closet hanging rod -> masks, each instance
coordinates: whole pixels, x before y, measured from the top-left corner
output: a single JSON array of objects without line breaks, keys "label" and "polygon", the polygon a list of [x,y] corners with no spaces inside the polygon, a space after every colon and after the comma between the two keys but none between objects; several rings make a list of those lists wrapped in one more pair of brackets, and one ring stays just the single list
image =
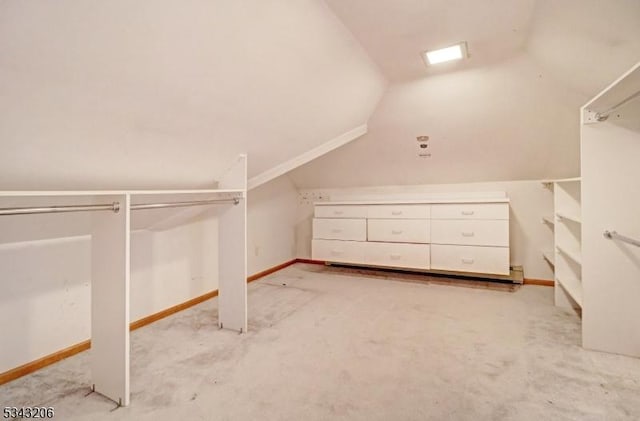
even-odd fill
[{"label": "closet hanging rod", "polygon": [[45,207],[30,207],[8,208],[0,208],[0,216],[13,215],[41,214],[74,212],[97,211],[110,211],[117,213],[120,209],[120,202],[114,202],[110,204],[82,205],[49,206]]},{"label": "closet hanging rod", "polygon": [[[0,216],[37,214],[60,213],[95,211],[110,211],[117,213],[120,209],[120,202],[114,202],[110,204],[80,205],[48,206],[28,207],[0,208]],[[216,199],[197,201],[158,203],[140,204],[131,205],[131,210],[153,209],[207,205],[225,203],[231,203],[235,205],[239,204],[239,198],[231,198],[227,199]]]},{"label": "closet hanging rod", "polygon": [[227,199],[216,199],[196,201],[177,202],[161,203],[135,204],[131,205],[131,210],[155,209],[164,208],[184,207],[193,206],[198,206],[214,204],[227,203],[232,203],[235,205],[239,204],[240,200],[237,198],[231,198]]},{"label": "closet hanging rod", "polygon": [[618,108],[639,97],[640,97],[640,91],[638,91],[606,110],[601,112],[596,113],[595,116],[596,120],[600,122],[607,120],[610,114]]},{"label": "closet hanging rod", "polygon": [[603,234],[605,238],[610,239],[615,239],[640,247],[640,241],[623,235],[618,234],[616,231],[610,231],[606,230]]}]

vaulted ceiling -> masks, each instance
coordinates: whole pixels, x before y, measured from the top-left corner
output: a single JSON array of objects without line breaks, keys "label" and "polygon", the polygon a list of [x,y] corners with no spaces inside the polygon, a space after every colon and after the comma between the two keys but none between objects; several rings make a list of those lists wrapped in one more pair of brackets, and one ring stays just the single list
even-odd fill
[{"label": "vaulted ceiling", "polygon": [[386,80],[351,33],[322,1],[246,0],[242,1],[174,0],[144,1],[114,0],[0,0],[0,189],[158,188],[211,186],[240,153],[249,153],[249,176],[256,175],[367,122],[386,86]]},{"label": "vaulted ceiling", "polygon": [[[597,0],[495,0],[476,1],[472,0],[326,0],[330,7],[352,32],[392,82],[399,82],[478,67],[494,66],[521,53],[526,53],[555,76],[587,96],[591,96],[604,87],[602,83],[638,61],[640,17],[640,2],[636,0],[611,0],[604,2]],[[425,67],[420,52],[447,46],[460,41],[468,41],[471,59],[450,65]]]},{"label": "vaulted ceiling", "polygon": [[[345,185],[408,184],[531,179],[579,174],[579,106],[640,59],[640,1],[634,0],[304,0],[185,1],[5,0],[0,1],[0,189],[139,188],[197,187],[211,185],[238,153],[248,152],[250,177],[290,161],[367,122],[368,134],[289,173],[299,187],[327,187]],[[419,52],[467,40],[471,55],[469,60],[426,68]],[[417,158],[415,137],[430,135],[431,158]]]},{"label": "vaulted ceiling", "polygon": [[[460,0],[326,0],[329,5],[353,33],[391,81],[405,81],[439,73],[495,63],[513,56],[524,49],[527,41],[534,8],[535,0],[488,0],[482,1]],[[425,68],[421,55],[422,51],[445,47],[460,41],[468,41],[471,60],[451,66]]]},{"label": "vaulted ceiling", "polygon": [[[479,2],[471,0],[326,0],[392,82],[369,123],[369,132],[364,136],[292,172],[291,178],[298,187],[325,187],[473,182],[536,179],[575,176],[580,174],[579,107],[640,60],[640,0],[492,0]],[[468,41],[470,56],[467,60],[426,67],[420,56],[421,51],[447,46],[460,41]],[[418,158],[416,136],[429,135],[430,158]]]}]

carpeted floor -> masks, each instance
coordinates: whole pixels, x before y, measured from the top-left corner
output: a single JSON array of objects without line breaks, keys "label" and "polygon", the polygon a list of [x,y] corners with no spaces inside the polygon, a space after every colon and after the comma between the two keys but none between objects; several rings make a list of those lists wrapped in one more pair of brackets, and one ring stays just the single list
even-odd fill
[{"label": "carpeted floor", "polygon": [[249,332],[243,335],[216,328],[216,298],[132,333],[131,406],[114,410],[115,404],[97,394],[89,394],[88,351],[0,387],[0,406],[53,406],[59,420],[404,420],[640,420],[640,360],[584,350],[580,347],[580,320],[576,315],[554,307],[552,287],[518,286],[296,264],[249,285]]}]

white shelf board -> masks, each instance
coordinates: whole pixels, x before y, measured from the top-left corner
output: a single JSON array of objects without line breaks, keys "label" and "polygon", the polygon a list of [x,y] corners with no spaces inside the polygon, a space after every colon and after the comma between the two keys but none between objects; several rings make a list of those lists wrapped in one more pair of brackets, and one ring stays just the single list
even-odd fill
[{"label": "white shelf board", "polygon": [[544,216],[542,217],[543,223],[546,223],[552,226],[556,225],[555,224],[555,221],[553,217],[551,216]]},{"label": "white shelf board", "polygon": [[570,183],[581,182],[581,177],[574,177],[570,178],[560,179],[554,180],[555,183]]},{"label": "white shelf board", "polygon": [[581,255],[580,251],[572,250],[570,250],[560,245],[555,246],[559,252],[564,255],[568,257],[575,262],[581,265],[582,263]]},{"label": "white shelf board", "polygon": [[241,189],[209,189],[207,190],[140,190],[126,191],[126,193],[133,195],[164,195],[187,194],[240,194],[244,195],[245,190]]},{"label": "white shelf board", "polygon": [[132,195],[167,195],[190,194],[238,194],[244,198],[246,191],[242,189],[203,189],[201,190],[116,190],[112,191],[106,190],[84,191],[82,190],[77,191],[73,190],[65,191],[0,191],[0,197],[42,197],[65,196],[103,196],[129,194]]},{"label": "white shelf board", "polygon": [[556,212],[556,216],[561,219],[564,220],[568,220],[575,223],[581,224],[582,222],[580,217],[575,215],[571,215],[564,212]]},{"label": "white shelf board", "polygon": [[509,198],[475,198],[449,199],[443,198],[441,199],[404,200],[397,200],[385,201],[375,200],[337,201],[315,202],[313,204],[317,206],[332,205],[374,205],[397,204],[434,204],[447,203],[445,204],[454,203],[509,203]]},{"label": "white shelf board", "polygon": [[580,182],[582,177],[570,177],[572,178],[556,179],[549,179],[541,180],[541,184],[564,183]]},{"label": "white shelf board", "polygon": [[542,253],[544,258],[552,265],[555,266],[555,257],[553,252],[551,251],[543,251]]},{"label": "white shelf board", "polygon": [[580,280],[576,278],[572,278],[568,277],[566,278],[562,278],[556,277],[556,280],[575,302],[582,307],[582,284]]},{"label": "white shelf board", "polygon": [[640,72],[636,71],[640,68],[640,62],[615,81],[599,94],[585,105],[583,108],[595,113],[605,111],[626,99],[631,93],[640,91]]}]

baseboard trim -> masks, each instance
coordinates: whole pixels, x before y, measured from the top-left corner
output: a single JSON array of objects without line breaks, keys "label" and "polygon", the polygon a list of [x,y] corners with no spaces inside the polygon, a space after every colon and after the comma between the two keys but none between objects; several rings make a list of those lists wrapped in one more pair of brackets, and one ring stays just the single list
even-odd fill
[{"label": "baseboard trim", "polygon": [[298,259],[293,259],[286,262],[257,273],[248,277],[247,280],[248,283],[259,279],[296,263],[297,263]]},{"label": "baseboard trim", "polygon": [[[523,278],[523,285],[536,285],[541,286],[554,287],[555,284],[553,280],[541,279],[527,278]],[[327,263],[324,261],[317,260],[302,258],[297,258],[295,263],[302,263],[313,264],[324,265]]]},{"label": "baseboard trim", "polygon": [[217,296],[218,296],[218,290],[215,290],[184,302],[138,320],[130,323],[130,330],[132,331],[167,317],[181,311],[201,303]]},{"label": "baseboard trim", "polygon": [[554,282],[553,280],[539,279],[535,279],[525,278],[524,281],[524,285],[532,285],[545,286],[552,287],[554,286]]},{"label": "baseboard trim", "polygon": [[43,357],[39,359],[25,364],[0,374],[0,385],[4,384],[33,372],[84,351],[90,348],[91,341],[89,339],[54,353]]},{"label": "baseboard trim", "polygon": [[302,258],[296,258],[296,263],[316,264],[320,265],[324,265],[327,263],[324,261],[317,260]]},{"label": "baseboard trim", "polygon": [[[4,384],[72,356],[89,349],[91,345],[91,341],[87,340],[59,351],[53,353],[0,374],[0,385]],[[191,307],[218,296],[218,289],[202,295],[130,323],[130,330],[132,331],[148,325]],[[247,278],[247,284],[298,262],[300,259],[293,259],[286,262],[252,275]],[[304,263],[316,263],[310,261]]]}]

